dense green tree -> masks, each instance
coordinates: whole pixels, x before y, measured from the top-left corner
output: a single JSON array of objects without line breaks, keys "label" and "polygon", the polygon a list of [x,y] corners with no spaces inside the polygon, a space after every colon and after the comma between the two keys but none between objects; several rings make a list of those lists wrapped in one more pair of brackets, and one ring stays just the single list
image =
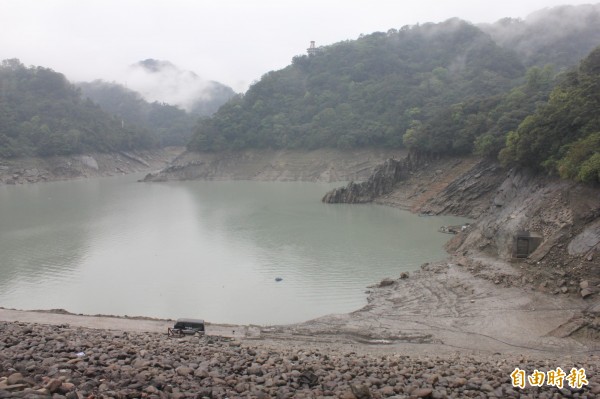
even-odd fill
[{"label": "dense green tree", "polygon": [[[346,41],[323,48],[316,56],[294,56],[291,65],[281,70],[268,72],[243,95],[226,104],[211,118],[202,120],[188,148],[196,150],[215,150],[250,147],[295,148],[381,146],[401,147],[406,133],[405,144],[418,150],[434,152],[469,152],[473,145],[473,137],[467,135],[454,144],[451,129],[442,122],[454,104],[500,94],[510,89],[525,71],[515,54],[499,47],[477,27],[463,21],[453,19],[440,24],[428,24],[366,35],[354,41]],[[440,123],[431,126],[428,122],[437,116]],[[410,113],[412,109],[420,109],[418,117]],[[428,130],[416,130],[416,122],[421,122],[420,126]],[[410,140],[409,128],[416,140]],[[415,136],[431,136],[419,139]]]},{"label": "dense green tree", "polygon": [[[583,61],[577,70],[564,73],[565,59],[556,53],[550,57],[537,57],[542,49],[555,43],[558,49],[566,47],[565,38],[570,38],[575,53],[592,47],[589,38],[581,38],[580,32],[600,32],[595,22],[599,8],[593,5],[594,14],[581,27],[553,31],[551,36],[538,40],[520,37],[536,31],[542,24],[538,22],[510,36],[528,45],[500,47],[485,33],[471,24],[455,19],[439,24],[425,24],[361,36],[358,40],[342,42],[322,48],[316,55],[294,57],[291,65],[281,70],[268,72],[244,94],[237,97],[224,106],[213,117],[201,120],[188,147],[193,150],[209,151],[246,148],[308,148],[329,147],[348,148],[370,146],[405,147],[413,151],[435,155],[474,153],[495,159],[499,153],[504,164],[527,166],[583,181],[597,181],[600,169],[599,141],[600,91],[598,80],[600,57],[597,49]],[[556,62],[558,69],[552,64],[540,64],[539,60]],[[553,21],[547,19],[542,26],[550,27]]]},{"label": "dense green tree", "polygon": [[119,119],[128,126],[136,126],[149,131],[157,138],[161,146],[167,146],[171,145],[184,146],[189,142],[197,117],[175,106],[157,102],[150,103],[143,99],[141,95],[118,84],[97,80],[92,82],[78,83],[77,85],[81,90],[83,95],[101,106],[103,110]]},{"label": "dense green tree", "polygon": [[558,172],[564,177],[585,181],[599,181],[600,166],[599,162],[600,144],[600,105],[600,46],[580,63],[579,67],[567,73],[560,84],[554,88],[547,103],[540,107],[536,112],[525,118],[515,131],[510,132],[507,138],[506,148],[501,151],[501,160],[507,164],[518,164],[553,173]]},{"label": "dense green tree", "polygon": [[83,100],[78,89],[67,81],[63,75],[47,68],[39,67],[26,67],[16,59],[4,60],[0,66],[0,156],[9,157],[28,155],[62,155],[93,151],[103,151],[126,150],[156,146],[158,142],[152,133],[134,126],[122,126],[121,121],[105,113],[99,106],[88,100]]}]

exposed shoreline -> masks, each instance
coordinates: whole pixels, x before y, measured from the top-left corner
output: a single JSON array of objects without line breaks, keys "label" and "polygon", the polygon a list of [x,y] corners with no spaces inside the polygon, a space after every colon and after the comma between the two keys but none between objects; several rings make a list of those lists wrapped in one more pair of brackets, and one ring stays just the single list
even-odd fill
[{"label": "exposed shoreline", "polygon": [[[600,350],[595,344],[559,334],[561,325],[581,309],[576,302],[567,297],[551,298],[547,294],[533,293],[526,287],[500,288],[474,274],[497,272],[497,265],[478,266],[462,263],[465,259],[451,259],[457,263],[441,262],[424,266],[422,270],[374,288],[366,307],[348,314],[327,316],[295,325],[263,327],[207,324],[207,337],[167,338],[166,330],[173,321],[145,318],[77,315],[53,312],[0,310],[0,398],[26,397],[30,394],[52,398],[119,397],[181,398],[191,397],[308,398],[322,397],[347,398],[539,397],[543,394],[592,398],[600,393]],[[572,368],[585,370],[588,383],[580,389],[550,387],[516,389],[510,382],[510,373],[517,367],[530,375],[536,370],[546,372],[561,367],[567,374]]]},{"label": "exposed shoreline", "polygon": [[[516,365],[525,369],[586,366],[590,383],[579,395],[600,395],[600,363],[595,304],[595,280],[588,275],[598,261],[594,247],[569,254],[551,251],[555,248],[571,248],[570,240],[588,242],[595,229],[593,213],[599,207],[595,192],[564,182],[542,184],[526,175],[510,175],[503,184],[506,172],[466,159],[434,162],[409,173],[410,177],[391,192],[377,198],[374,202],[419,212],[459,214],[479,218],[474,227],[454,237],[447,246],[450,253],[445,260],[423,265],[419,271],[386,279],[371,289],[366,306],[351,313],[325,316],[301,323],[270,327],[209,324],[206,329],[213,346],[208,348],[211,355],[228,353],[227,367],[246,355],[226,352],[232,347],[251,353],[263,351],[284,359],[295,359],[300,353],[327,354],[345,368],[343,359],[364,358],[376,363],[389,356],[405,356],[401,362],[412,365],[413,374],[406,374],[406,384],[374,384],[356,374],[350,380],[339,380],[327,391],[330,396],[358,398],[356,393],[349,392],[351,383],[364,384],[375,397],[414,395],[414,389],[425,389],[423,397],[441,397],[453,393],[461,397],[471,390],[470,396],[510,396],[566,393],[550,387],[518,391],[505,384],[509,373]],[[74,315],[62,312],[8,310],[0,308],[0,329],[38,328],[72,330],[72,334],[95,335],[97,330],[133,334],[138,342],[145,333],[160,347],[169,347],[174,360],[177,356],[165,334],[172,321],[148,318]],[[273,386],[238,375],[233,368],[218,379],[201,374],[185,381],[172,377],[186,393],[186,386],[209,387],[216,396],[234,394],[261,397],[253,389],[273,395],[281,388],[297,397],[299,376]],[[516,221],[531,227],[544,222],[547,245],[532,255],[538,263],[511,263],[505,259],[511,237],[505,228],[520,228]],[[476,374],[458,384],[448,381],[436,364],[446,364],[449,360],[461,370],[450,375],[459,375],[477,363]],[[276,181],[292,178],[283,168],[274,174],[258,173],[259,179],[277,176]],[[307,388],[306,397],[324,396],[326,386]],[[429,369],[442,373],[438,379],[428,377],[428,371],[416,365],[428,362],[435,364]],[[138,387],[151,397],[187,397],[154,392],[154,388]],[[573,234],[564,236],[565,216],[570,214]],[[581,195],[563,203],[557,200],[574,191]],[[103,388],[90,386],[86,392],[101,393]],[[132,344],[132,362],[140,348]],[[582,300],[586,289],[592,293],[592,299]],[[311,176],[324,176],[320,166]],[[388,367],[389,373],[399,373],[392,365]],[[0,370],[0,375],[8,375],[8,369]],[[181,340],[183,346],[196,344]],[[556,207],[543,207],[550,202]],[[236,381],[227,382],[228,375]]]},{"label": "exposed shoreline", "polygon": [[[512,265],[496,257],[467,248],[460,249],[466,256],[449,255],[445,260],[426,266],[406,279],[390,278],[388,286],[375,288],[370,291],[365,307],[344,315],[329,315],[301,323],[264,328],[252,326],[252,335],[285,337],[292,335],[298,337],[311,335],[328,336],[338,334],[350,336],[350,342],[369,344],[377,340],[389,344],[431,344],[439,348],[446,346],[485,352],[500,350],[509,353],[514,348],[538,350],[520,334],[519,323],[527,324],[533,341],[540,340],[585,310],[588,305],[578,298],[555,296],[543,290],[533,290],[527,279]],[[377,160],[390,155],[390,152],[366,151],[345,155],[338,151],[318,150],[313,152],[273,151],[269,153],[246,151],[240,156],[224,155],[225,162],[214,154],[185,153],[175,158],[156,180],[173,174],[175,179],[198,178],[182,172],[189,169],[211,171],[213,179],[243,177],[259,180],[297,180],[301,177],[295,167],[325,155],[332,156],[335,160],[321,163],[305,177],[317,176],[317,181],[334,177],[330,172],[336,170],[335,176],[363,173],[373,169]],[[423,161],[406,172],[410,177],[392,193],[375,198],[375,203],[411,210],[432,209],[439,212],[439,205],[432,204],[430,200],[444,196],[446,188],[470,173],[488,181],[493,180],[484,174],[497,169],[482,169],[475,158]],[[106,325],[119,329],[120,323],[110,323],[110,320],[140,320],[140,326],[151,318],[92,315],[80,319],[82,328]],[[489,195],[479,195],[460,209],[452,209],[449,214],[477,217],[491,200]],[[18,312],[11,315],[13,321],[20,314],[29,321],[42,323],[65,317],[80,317],[66,312]],[[402,318],[404,324],[414,324],[409,330],[419,333],[404,333],[402,323],[380,323],[383,327],[375,329],[368,324],[368,319],[385,314],[391,317]],[[510,311],[524,314],[535,310],[540,319],[549,318],[552,322],[529,325],[530,318],[513,315],[509,317],[503,314]],[[481,298],[486,298],[487,307],[499,312],[491,318],[484,317],[480,304]],[[453,332],[452,328],[466,318],[473,322],[470,330]],[[454,252],[471,232],[452,239],[458,243],[448,245]],[[485,329],[487,322],[500,323],[502,319],[504,324],[484,333],[475,330]],[[575,348],[581,345],[570,338],[565,342]],[[277,169],[276,173],[265,173],[265,165]],[[466,339],[475,335],[488,335],[487,339]],[[428,307],[436,309],[440,315],[433,317]],[[426,319],[429,325],[424,328],[417,325]],[[0,320],[4,320],[1,314],[9,311],[0,307]],[[168,322],[160,319],[162,331]],[[434,323],[437,316],[443,323]],[[226,329],[216,329],[226,335]],[[428,285],[436,285],[435,291]],[[238,326],[238,332],[244,327]]]},{"label": "exposed shoreline", "polygon": [[[567,296],[555,296],[531,290],[527,283],[508,287],[495,284],[490,280],[500,272],[511,273],[510,266],[485,257],[474,259],[450,257],[443,261],[423,265],[421,270],[395,278],[389,278],[370,288],[367,306],[346,314],[333,314],[298,323],[266,326],[225,324],[207,322],[207,335],[283,344],[291,342],[313,344],[319,347],[339,343],[367,348],[383,346],[405,353],[417,354],[422,351],[434,353],[452,353],[459,350],[482,354],[542,354],[561,355],[579,353],[583,354],[598,347],[594,341],[571,336],[573,331],[563,328],[587,306],[581,301]],[[74,314],[64,310],[19,310],[0,308],[0,321],[58,325],[68,324],[76,327],[122,331],[165,333],[167,328],[172,326],[173,320],[148,317]]]},{"label": "exposed shoreline", "polygon": [[376,148],[345,150],[323,148],[314,150],[264,150],[254,149],[214,153],[184,152],[179,156],[166,168],[157,172],[148,174],[144,181],[160,182],[170,180],[235,180],[341,182],[366,180],[377,166],[390,157],[402,158],[406,156],[406,150],[395,150]]},{"label": "exposed shoreline", "polygon": [[0,157],[0,184],[28,184],[53,181],[59,181],[112,176],[144,172],[149,172],[163,168],[184,151],[183,147],[169,147],[160,149],[137,151],[124,151],[109,153],[94,153],[65,156],[41,157],[26,157],[5,159]]}]

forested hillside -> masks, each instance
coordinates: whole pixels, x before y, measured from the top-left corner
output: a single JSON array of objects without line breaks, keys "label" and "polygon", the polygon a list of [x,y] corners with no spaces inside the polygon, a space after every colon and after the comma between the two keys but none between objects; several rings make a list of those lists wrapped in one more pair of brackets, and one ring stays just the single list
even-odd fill
[{"label": "forested hillside", "polygon": [[100,105],[102,109],[121,120],[128,126],[134,125],[151,131],[161,146],[184,146],[189,142],[197,117],[175,106],[157,102],[150,103],[143,99],[141,95],[118,84],[95,80],[97,81],[80,83],[76,84],[81,90],[83,96]]},{"label": "forested hillside", "polygon": [[[323,48],[318,55],[294,57],[292,65],[282,70],[269,72],[244,95],[229,102],[212,118],[202,123],[190,145],[191,149],[213,150],[250,147],[295,148],[377,146],[402,146],[404,133],[420,126],[446,110],[451,105],[501,94],[510,89],[525,70],[515,53],[503,49],[494,43],[488,35],[469,23],[455,19],[439,24],[428,24],[364,36],[355,41],[346,41]],[[471,150],[473,138],[468,136],[453,140],[450,150],[456,152],[467,152]],[[430,151],[438,151],[437,143],[426,143]]]},{"label": "forested hillside", "polygon": [[[590,150],[583,154],[583,148],[595,148],[597,121],[585,119],[597,105],[592,94],[600,92],[591,82],[595,80],[583,66],[576,72],[567,72],[567,66],[578,64],[577,54],[587,55],[600,41],[600,5],[573,7],[560,7],[536,13],[525,21],[503,20],[486,28],[489,33],[469,23],[456,19],[437,24],[430,23],[375,33],[321,48],[315,55],[294,57],[292,64],[281,70],[268,72],[243,95],[238,96],[225,105],[211,118],[201,121],[188,149],[202,151],[249,148],[390,147],[404,147],[417,152],[433,155],[474,153],[494,158],[509,143],[502,157],[507,164],[542,165],[549,172],[560,171],[561,176],[590,181],[597,156],[588,157]],[[540,126],[547,117],[568,118],[571,111],[579,114],[572,122],[557,120],[548,123],[571,123],[576,129],[567,133],[557,127],[552,139],[535,139],[540,148],[529,146],[536,154],[522,152],[529,135],[527,126],[535,120]],[[582,113],[566,109],[575,104]],[[561,117],[551,112],[561,106]],[[593,54],[582,65],[592,64]],[[568,100],[576,95],[581,104]],[[584,157],[587,166],[580,170]],[[559,107],[557,97],[564,98]],[[567,21],[579,24],[572,27]]]},{"label": "forested hillside", "polygon": [[[597,181],[599,167],[598,74],[598,49],[577,66],[579,59],[600,44],[600,4],[543,9],[524,20],[505,19],[493,24],[477,26],[458,19],[392,29],[319,48],[316,54],[295,56],[287,68],[267,73],[245,93],[233,97],[212,116],[197,120],[193,112],[210,112],[194,108],[191,112],[160,102],[149,103],[137,93],[116,84],[96,81],[73,86],[63,75],[43,67],[26,67],[17,60],[5,60],[0,67],[0,156],[62,155],[92,151],[104,152],[188,143],[189,150],[206,151],[253,148],[293,149],[382,147],[403,148],[431,155],[477,154],[495,159],[499,154],[506,165],[518,164],[584,181]],[[194,107],[200,89],[211,90],[221,102],[234,93],[227,86],[210,87],[192,72],[181,70],[167,61],[148,59],[136,64],[135,71],[163,82],[192,82],[184,103]]]},{"label": "forested hillside", "polygon": [[600,46],[580,63],[579,67],[567,73],[551,94],[548,102],[538,108],[536,112],[524,119],[516,131],[512,131],[508,135],[506,148],[501,151],[501,159],[507,164],[517,164],[545,170],[551,173],[559,172],[562,177],[588,182],[600,182]]},{"label": "forested hillside", "polygon": [[121,120],[110,116],[90,100],[83,100],[78,89],[67,81],[63,75],[47,68],[39,67],[26,67],[16,59],[2,61],[0,68],[0,156],[9,157],[28,155],[38,155],[42,156],[71,154],[92,151],[106,152],[110,151],[148,148],[158,145],[157,140],[151,132],[131,125],[122,126]]}]

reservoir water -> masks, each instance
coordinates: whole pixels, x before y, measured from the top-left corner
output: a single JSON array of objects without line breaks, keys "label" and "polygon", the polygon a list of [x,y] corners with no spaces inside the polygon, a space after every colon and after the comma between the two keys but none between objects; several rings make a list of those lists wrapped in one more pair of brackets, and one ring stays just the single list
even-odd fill
[{"label": "reservoir water", "polygon": [[296,182],[208,182],[136,183],[137,175],[130,176],[15,186],[0,186],[0,306],[21,309],[66,309],[74,313],[143,316],[167,318],[187,317],[202,318],[210,322],[256,324],[279,324],[303,321],[327,314],[353,311],[366,304],[366,287],[386,277],[397,277],[402,271],[416,270],[422,263],[442,259],[445,255],[442,245],[450,236],[437,232],[439,226],[462,223],[466,219],[451,217],[420,217],[401,210],[375,205],[326,205],[319,200],[327,190],[340,185]]}]

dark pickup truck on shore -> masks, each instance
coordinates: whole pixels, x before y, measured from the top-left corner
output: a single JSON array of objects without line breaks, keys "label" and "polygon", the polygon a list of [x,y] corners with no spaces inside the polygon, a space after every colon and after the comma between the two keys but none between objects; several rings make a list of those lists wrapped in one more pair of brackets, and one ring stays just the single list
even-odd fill
[{"label": "dark pickup truck on shore", "polygon": [[173,336],[180,337],[186,335],[205,335],[205,328],[204,321],[200,319],[193,319],[181,318],[176,320],[173,328],[168,328],[168,336]]}]

